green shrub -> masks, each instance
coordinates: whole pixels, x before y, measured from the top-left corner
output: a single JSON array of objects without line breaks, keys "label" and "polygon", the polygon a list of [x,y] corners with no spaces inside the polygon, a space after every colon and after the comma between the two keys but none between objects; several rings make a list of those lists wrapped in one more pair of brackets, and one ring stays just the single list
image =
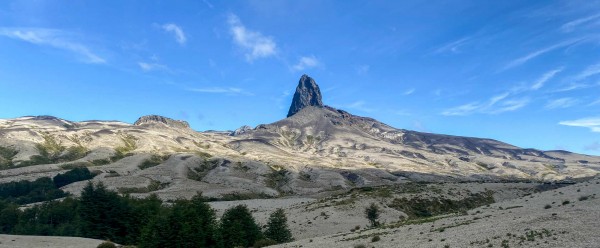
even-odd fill
[{"label": "green shrub", "polygon": [[106,241],[102,243],[97,246],[97,248],[117,248],[117,246],[113,243],[109,241]]},{"label": "green shrub", "polygon": [[109,159],[97,159],[90,162],[96,166],[99,166],[107,164],[110,164],[111,162],[111,160]]},{"label": "green shrub", "polygon": [[550,209],[552,206],[550,204],[546,204],[544,207],[544,209]]},{"label": "green shrub", "polygon": [[393,200],[389,207],[399,210],[405,213],[410,217],[415,217],[419,218],[451,213],[456,213],[482,206],[490,204],[495,202],[492,191],[485,191],[487,192],[475,193],[465,198],[459,200],[447,198],[420,198],[418,197],[409,199],[405,198],[397,198]]},{"label": "green shrub", "polygon": [[57,188],[59,188],[72,183],[74,182],[88,180],[93,178],[94,176],[87,168],[83,167],[84,168],[75,168],[65,173],[56,175],[53,179],[54,183]]},{"label": "green shrub", "polygon": [[139,165],[138,166],[139,169],[142,170],[153,167],[162,163],[169,158],[169,155],[165,156],[162,156],[154,154],[150,158],[145,160]]},{"label": "green shrub", "polygon": [[276,241],[269,239],[261,239],[257,241],[256,241],[253,246],[254,248],[258,248],[265,247],[278,244]]},{"label": "green shrub", "polygon": [[0,146],[0,170],[9,168],[13,166],[12,160],[18,153],[18,151],[13,148],[9,147],[4,147]]},{"label": "green shrub", "polygon": [[366,216],[370,223],[371,227],[376,227],[380,225],[379,220],[378,222],[379,216],[379,210],[378,206],[374,203],[371,203],[371,205],[365,209],[365,212]]},{"label": "green shrub", "polygon": [[381,240],[380,236],[379,235],[375,235],[377,236],[372,237],[371,242],[377,242]]}]

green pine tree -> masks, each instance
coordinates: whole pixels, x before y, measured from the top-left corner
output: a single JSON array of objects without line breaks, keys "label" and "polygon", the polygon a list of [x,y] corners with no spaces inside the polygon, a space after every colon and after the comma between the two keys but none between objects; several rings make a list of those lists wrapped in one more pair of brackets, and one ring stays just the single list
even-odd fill
[{"label": "green pine tree", "polygon": [[371,227],[377,227],[380,225],[379,218],[379,210],[378,206],[374,203],[371,203],[371,205],[365,209],[365,212],[366,216],[370,223]]},{"label": "green pine tree", "polygon": [[272,213],[269,218],[265,232],[266,238],[273,240],[279,243],[283,243],[292,241],[293,239],[292,235],[287,224],[287,218],[285,213],[283,209],[278,209]]},{"label": "green pine tree", "polygon": [[256,223],[249,210],[245,205],[239,205],[225,211],[221,219],[220,228],[220,234],[224,247],[248,247],[253,245],[258,240],[262,238],[262,234],[260,228]]}]

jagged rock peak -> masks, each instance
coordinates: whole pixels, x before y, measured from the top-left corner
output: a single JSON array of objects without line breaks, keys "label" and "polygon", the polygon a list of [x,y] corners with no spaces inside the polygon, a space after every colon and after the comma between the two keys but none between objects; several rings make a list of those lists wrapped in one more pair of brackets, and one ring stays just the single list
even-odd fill
[{"label": "jagged rock peak", "polygon": [[142,125],[147,124],[161,123],[171,127],[178,128],[189,128],[189,124],[185,121],[175,120],[167,117],[156,115],[146,115],[148,116],[143,116],[138,119],[134,124],[134,125],[138,126]]},{"label": "jagged rock peak", "polygon": [[308,106],[312,106],[323,107],[322,96],[319,87],[316,83],[314,79],[305,74],[300,78],[300,79],[289,110],[287,117],[289,117],[297,113],[303,108]]},{"label": "jagged rock peak", "polygon": [[230,136],[235,136],[240,135],[247,132],[248,131],[254,130],[253,129],[253,128],[249,126],[245,125],[241,127],[230,133]]}]

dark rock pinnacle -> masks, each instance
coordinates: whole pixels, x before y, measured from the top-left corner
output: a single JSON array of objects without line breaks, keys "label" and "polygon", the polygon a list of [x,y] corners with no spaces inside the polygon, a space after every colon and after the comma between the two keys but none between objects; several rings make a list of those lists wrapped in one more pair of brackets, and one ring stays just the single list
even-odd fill
[{"label": "dark rock pinnacle", "polygon": [[305,74],[301,77],[292,101],[287,117],[289,117],[295,114],[305,107],[310,106],[314,106],[323,107],[322,96],[319,87],[316,83],[314,79]]}]

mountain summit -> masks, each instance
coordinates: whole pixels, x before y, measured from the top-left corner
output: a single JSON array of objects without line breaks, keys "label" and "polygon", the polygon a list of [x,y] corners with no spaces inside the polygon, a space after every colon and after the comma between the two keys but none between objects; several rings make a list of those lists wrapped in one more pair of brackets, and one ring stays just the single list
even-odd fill
[{"label": "mountain summit", "polygon": [[177,128],[189,128],[189,124],[185,121],[182,121],[176,120],[162,116],[156,115],[147,115],[139,118],[138,119],[134,124],[136,126],[146,125],[159,124],[157,123],[163,124],[170,127]]},{"label": "mountain summit", "polygon": [[308,106],[312,106],[323,107],[322,96],[319,87],[316,83],[314,79],[305,74],[300,78],[300,79],[289,110],[287,117],[294,115],[302,109]]}]

